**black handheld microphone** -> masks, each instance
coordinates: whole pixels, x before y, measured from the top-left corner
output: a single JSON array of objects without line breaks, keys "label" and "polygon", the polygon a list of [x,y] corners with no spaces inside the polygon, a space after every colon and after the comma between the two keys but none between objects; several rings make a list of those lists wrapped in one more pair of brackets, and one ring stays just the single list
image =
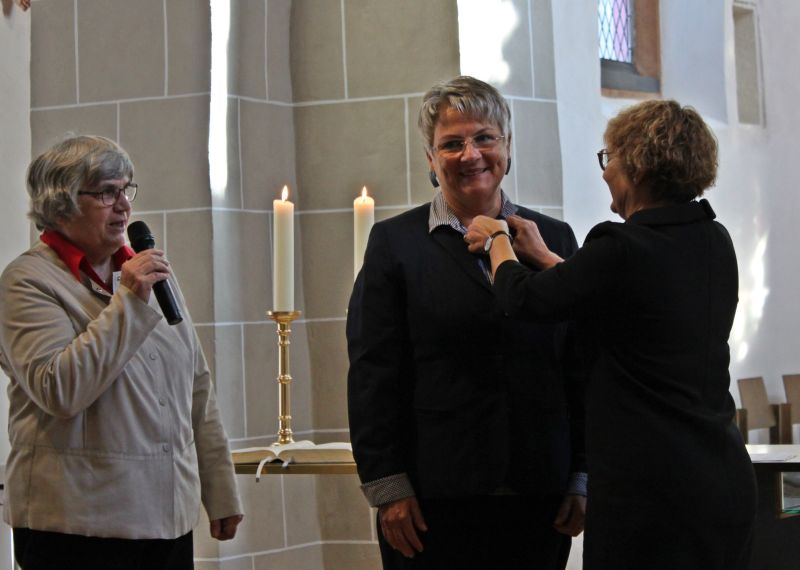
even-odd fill
[{"label": "black handheld microphone", "polygon": [[[153,284],[153,291],[155,296],[165,318],[170,325],[174,325],[180,323],[183,319],[179,308],[175,300],[174,294],[167,279]],[[144,250],[154,248],[155,246],[155,240],[148,227],[143,221],[137,221],[130,224],[127,231],[131,246],[135,252],[139,253]]]}]

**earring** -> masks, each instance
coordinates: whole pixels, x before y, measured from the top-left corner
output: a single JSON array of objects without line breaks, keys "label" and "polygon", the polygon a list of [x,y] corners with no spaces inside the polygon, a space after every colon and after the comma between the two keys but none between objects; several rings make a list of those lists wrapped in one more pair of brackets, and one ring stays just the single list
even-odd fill
[{"label": "earring", "polygon": [[435,188],[439,187],[439,182],[435,172],[432,170],[430,170],[429,175],[429,179],[433,187]]},{"label": "earring", "polygon": [[509,157],[507,163],[507,167],[505,173],[507,175],[509,174],[511,167],[511,157]]}]

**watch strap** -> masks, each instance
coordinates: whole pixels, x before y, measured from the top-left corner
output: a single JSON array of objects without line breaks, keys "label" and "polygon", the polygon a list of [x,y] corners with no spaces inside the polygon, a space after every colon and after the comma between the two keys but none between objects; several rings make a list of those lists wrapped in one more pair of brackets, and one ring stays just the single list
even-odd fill
[{"label": "watch strap", "polygon": [[513,245],[514,240],[512,235],[508,232],[504,230],[499,230],[490,235],[486,240],[484,246],[484,253],[488,255],[494,242],[495,238],[501,235],[507,236],[511,245]]},{"label": "watch strap", "polygon": [[501,235],[505,235],[508,237],[510,244],[512,244],[513,246],[514,239],[512,235],[508,232],[504,230],[499,230],[490,235],[493,241],[497,236]]}]

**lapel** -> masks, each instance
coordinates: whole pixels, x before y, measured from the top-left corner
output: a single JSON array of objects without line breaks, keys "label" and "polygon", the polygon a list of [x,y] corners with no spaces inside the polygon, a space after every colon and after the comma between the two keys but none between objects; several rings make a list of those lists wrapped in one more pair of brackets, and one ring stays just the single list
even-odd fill
[{"label": "lapel", "polygon": [[485,275],[479,266],[478,257],[469,252],[461,234],[449,227],[438,227],[430,235],[435,242],[444,249],[444,250],[467,275],[491,293],[492,288]]}]

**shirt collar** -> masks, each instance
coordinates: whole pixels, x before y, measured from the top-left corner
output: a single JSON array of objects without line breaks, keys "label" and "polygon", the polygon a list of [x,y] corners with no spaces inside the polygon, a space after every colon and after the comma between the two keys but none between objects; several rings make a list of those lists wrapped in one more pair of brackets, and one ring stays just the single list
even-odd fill
[{"label": "shirt collar", "polygon": [[[437,227],[443,226],[447,226],[451,227],[462,234],[466,234],[467,230],[463,225],[449,206],[444,198],[442,191],[440,189],[433,199],[431,205],[428,222],[429,228],[429,233],[433,232]],[[504,219],[517,212],[517,206],[511,202],[505,193],[501,190],[501,206],[498,218]]]},{"label": "shirt collar", "polygon": [[680,204],[675,204],[645,209],[632,214],[626,221],[626,223],[641,225],[668,225],[692,223],[703,220],[713,220],[717,216],[706,199],[700,200],[695,200]]},{"label": "shirt collar", "polygon": [[[107,289],[107,285],[101,281],[89,264],[84,252],[60,233],[53,230],[46,230],[41,234],[40,239],[57,253],[59,257],[65,264],[78,281],[81,281],[80,272],[82,270],[101,286]],[[113,269],[118,270],[122,264],[134,256],[135,252],[128,245],[124,245],[112,255]]]}]

